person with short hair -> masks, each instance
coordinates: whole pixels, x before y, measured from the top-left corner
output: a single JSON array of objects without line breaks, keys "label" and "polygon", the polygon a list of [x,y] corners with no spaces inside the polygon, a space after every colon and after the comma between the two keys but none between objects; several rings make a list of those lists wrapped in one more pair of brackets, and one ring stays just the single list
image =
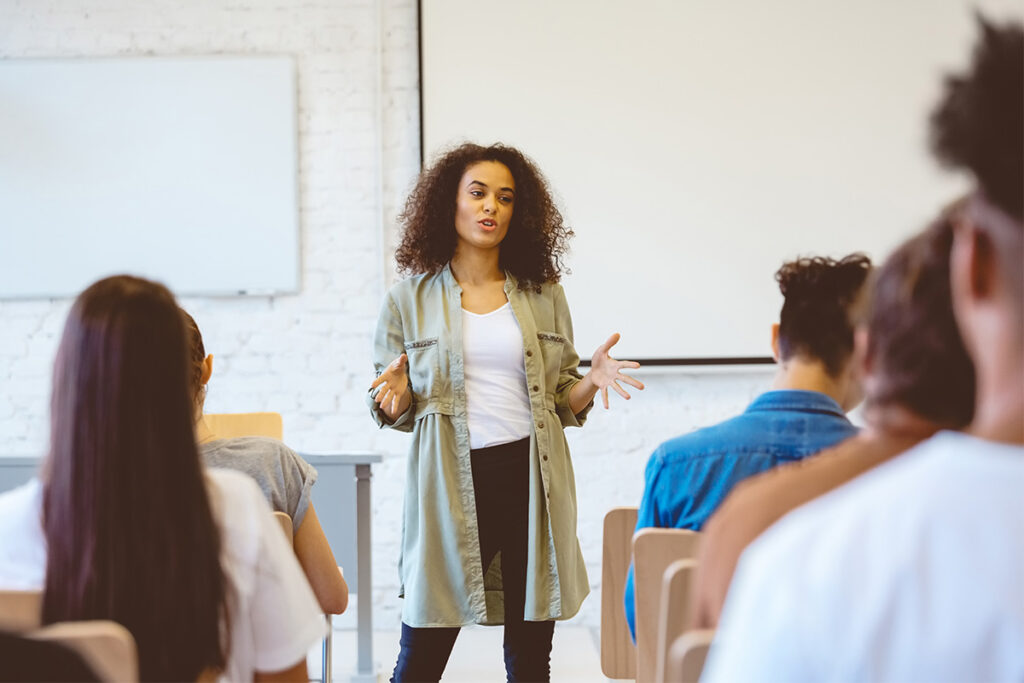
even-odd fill
[{"label": "person with short hair", "polygon": [[[784,298],[779,323],[772,327],[772,352],[780,364],[772,390],[759,395],[741,415],[662,443],[648,461],[636,529],[655,527],[699,530],[733,487],[746,478],[782,463],[803,459],[856,434],[856,429],[844,414],[860,401],[861,389],[856,364],[851,361],[854,348],[854,315],[872,264],[863,254],[851,254],[837,261],[826,257],[803,258],[783,265],[775,275]],[[625,612],[630,629],[635,638],[634,574],[630,566],[625,589]]]},{"label": "person with short hair", "polygon": [[740,483],[704,526],[691,600],[695,628],[715,628],[737,561],[747,545],[789,511],[875,467],[943,429],[962,429],[971,419],[974,406],[974,370],[956,327],[950,296],[949,253],[954,233],[950,213],[946,212],[925,231],[904,243],[887,259],[874,278],[866,324],[858,330],[866,394],[863,414],[867,426],[859,434],[813,457],[764,472]]},{"label": "person with short hair", "polygon": [[949,79],[932,121],[933,147],[945,164],[972,172],[977,186],[954,211],[950,264],[950,291],[956,323],[976,373],[974,416],[964,432],[943,431],[859,477],[789,513],[751,544],[739,561],[702,680],[711,683],[766,678],[791,681],[1024,681],[1024,392],[1024,71],[1024,27],[1018,22],[996,25],[979,18],[982,33],[967,74]]}]

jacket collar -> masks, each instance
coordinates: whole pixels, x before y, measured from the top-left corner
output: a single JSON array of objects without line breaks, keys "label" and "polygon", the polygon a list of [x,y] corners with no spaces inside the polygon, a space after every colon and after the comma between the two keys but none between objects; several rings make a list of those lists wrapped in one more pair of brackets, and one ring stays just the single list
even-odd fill
[{"label": "jacket collar", "polygon": [[795,410],[807,412],[817,412],[834,414],[840,416],[846,416],[841,407],[833,398],[819,392],[803,390],[773,390],[764,393],[754,399],[748,407],[746,412],[765,411],[790,411]]}]

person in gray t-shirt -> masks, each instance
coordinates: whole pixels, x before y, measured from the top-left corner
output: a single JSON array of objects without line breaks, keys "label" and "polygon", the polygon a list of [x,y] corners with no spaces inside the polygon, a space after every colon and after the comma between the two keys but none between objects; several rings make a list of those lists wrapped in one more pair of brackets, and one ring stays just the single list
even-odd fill
[{"label": "person in gray t-shirt", "polygon": [[295,529],[299,529],[311,503],[311,489],[317,478],[317,471],[297,454],[283,443],[274,439],[254,436],[212,440],[200,444],[201,455],[206,465],[213,468],[228,468],[242,471],[257,482],[274,510],[283,512],[291,518]]},{"label": "person in gray t-shirt", "polygon": [[244,472],[257,482],[273,509],[291,516],[294,533],[294,551],[324,612],[330,614],[340,614],[347,608],[348,587],[322,529],[311,501],[311,489],[317,478],[316,470],[282,442],[266,437],[240,437],[219,439],[211,433],[202,416],[207,384],[212,374],[212,355],[207,355],[199,328],[187,311],[181,310],[190,349],[190,379],[194,394],[197,438],[204,463],[211,468],[228,468]]}]

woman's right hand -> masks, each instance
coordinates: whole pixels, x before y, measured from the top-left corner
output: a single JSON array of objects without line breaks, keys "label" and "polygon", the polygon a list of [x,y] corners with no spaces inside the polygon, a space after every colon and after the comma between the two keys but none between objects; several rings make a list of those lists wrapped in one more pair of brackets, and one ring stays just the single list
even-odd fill
[{"label": "woman's right hand", "polygon": [[373,400],[378,404],[389,420],[394,421],[408,409],[411,403],[411,396],[407,371],[408,357],[404,353],[388,365],[372,383],[370,388],[378,390]]}]

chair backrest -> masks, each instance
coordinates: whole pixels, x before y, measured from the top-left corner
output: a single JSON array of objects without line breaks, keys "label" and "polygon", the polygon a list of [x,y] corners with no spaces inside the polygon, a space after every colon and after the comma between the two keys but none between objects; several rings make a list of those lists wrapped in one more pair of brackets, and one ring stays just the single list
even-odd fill
[{"label": "chair backrest", "polygon": [[280,414],[272,412],[255,412],[253,413],[204,414],[203,418],[207,426],[216,438],[231,438],[249,436],[262,436],[281,440],[283,436],[283,422]]},{"label": "chair backrest", "polygon": [[289,545],[293,544],[294,539],[293,526],[292,520],[285,512],[275,511],[273,513],[275,519],[281,527],[287,538]]},{"label": "chair backrest", "polygon": [[664,572],[663,577],[657,639],[657,654],[656,683],[675,683],[675,679],[667,677],[667,669],[669,648],[686,630],[690,607],[689,600],[691,584],[697,563],[694,559],[674,560]]},{"label": "chair backrest", "polygon": [[56,641],[76,651],[102,681],[123,681],[138,680],[138,666],[135,642],[129,631],[114,621],[98,621],[64,622],[41,627],[42,591],[0,591],[0,630],[21,634],[26,637],[38,640]]},{"label": "chair backrest", "polygon": [[38,628],[41,624],[42,591],[22,591],[0,590],[0,630],[12,632],[22,632]]},{"label": "chair backrest", "polygon": [[139,681],[137,649],[135,642],[130,632],[123,626],[113,621],[95,620],[96,621],[61,622],[24,634],[33,639],[58,642],[76,651],[101,681]]},{"label": "chair backrest", "polygon": [[715,631],[710,629],[707,630],[694,630],[688,631],[676,639],[669,649],[668,663],[666,669],[666,680],[681,683],[697,683],[700,678],[708,652],[711,646]]},{"label": "chair backrest", "polygon": [[604,676],[613,679],[634,679],[636,675],[636,649],[632,641],[624,611],[624,591],[626,578],[631,559],[632,541],[639,510],[635,507],[617,507],[609,511],[604,517],[601,589],[601,666]]},{"label": "chair backrest", "polygon": [[634,583],[635,589],[635,617],[637,648],[637,683],[652,683],[657,675],[657,638],[662,584],[665,571],[672,562],[679,559],[695,559],[698,550],[699,533],[690,530],[655,528],[644,528],[635,534],[633,540]]}]

